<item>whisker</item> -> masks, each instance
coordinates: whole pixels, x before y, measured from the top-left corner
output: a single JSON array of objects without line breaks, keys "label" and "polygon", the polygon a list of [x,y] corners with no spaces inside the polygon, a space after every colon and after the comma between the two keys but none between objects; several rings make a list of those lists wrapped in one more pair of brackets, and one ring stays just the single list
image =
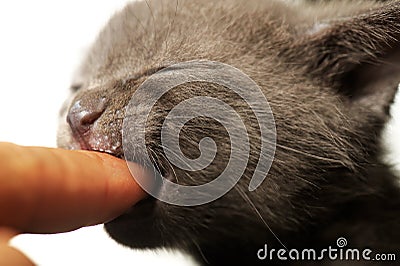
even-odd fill
[{"label": "whisker", "polygon": [[164,42],[166,44],[166,48],[168,52],[168,39],[170,35],[172,27],[173,27],[177,13],[179,2],[179,0],[176,0],[175,10],[174,15],[172,19],[173,20],[169,19],[170,21],[168,29],[166,35]]},{"label": "whisker", "polygon": [[[167,150],[172,153],[177,157],[175,158],[180,158],[180,156],[178,156],[176,152],[166,146],[162,146],[162,148]],[[186,162],[184,161],[180,161],[182,162],[187,166],[189,166],[187,167],[193,171],[193,167]]]},{"label": "whisker", "polygon": [[250,205],[252,209],[258,216],[262,221],[263,223],[273,235],[282,246],[287,250],[288,250],[287,248],[279,238],[273,231],[271,228],[262,216],[261,214],[254,204],[250,199],[238,186],[234,186],[235,189],[244,200]]},{"label": "whisker", "polygon": [[152,19],[153,24],[154,36],[155,43],[157,43],[158,37],[157,39],[157,34],[155,22],[155,17],[152,9],[148,1],[149,0],[145,0],[145,2],[147,6],[149,9]]},{"label": "whisker", "polygon": [[[141,20],[135,15],[133,10],[129,9],[129,16],[133,16],[139,25],[143,30],[143,34],[148,34],[148,31],[144,26]],[[140,43],[139,43],[144,50],[145,50],[148,55],[150,51],[145,44],[143,43],[144,37]],[[135,45],[130,46],[133,47],[137,53],[137,49]],[[134,40],[137,41],[137,39]]]},{"label": "whisker", "polygon": [[[158,156],[153,150],[149,149],[149,152],[150,158],[156,168],[157,171],[161,174],[162,172],[159,166],[160,161]],[[154,158],[155,156],[156,158],[156,159]]]},{"label": "whisker", "polygon": [[209,262],[202,251],[200,245],[196,242],[194,238],[190,238],[192,239],[192,243],[195,245],[204,261],[207,263],[205,264],[209,264]]},{"label": "whisker", "polygon": [[[320,187],[316,184],[308,180],[304,179],[305,178],[298,176],[294,176],[301,181],[302,181],[308,184],[313,186],[314,187],[318,189],[320,189]],[[265,173],[259,169],[255,169],[254,172],[254,173],[259,172],[261,172],[263,174],[268,175],[268,173]]]},{"label": "whisker", "polygon": [[344,166],[347,166],[340,160],[334,159],[321,156],[310,153],[305,152],[298,150],[297,149],[288,147],[280,144],[276,144],[276,146],[281,148],[284,149],[297,153],[301,154],[305,156],[320,160],[333,163],[338,163]]},{"label": "whisker", "polygon": [[[160,153],[160,154],[168,164],[170,168],[172,171],[174,177],[177,183],[179,184],[178,176],[177,175],[174,168],[171,163],[166,156],[162,153]],[[163,149],[165,148],[161,145],[160,147]]]}]

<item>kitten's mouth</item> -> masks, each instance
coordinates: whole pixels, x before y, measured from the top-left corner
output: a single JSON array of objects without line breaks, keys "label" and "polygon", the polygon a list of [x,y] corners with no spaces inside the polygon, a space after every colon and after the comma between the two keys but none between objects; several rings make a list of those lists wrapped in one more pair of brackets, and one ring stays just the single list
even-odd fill
[{"label": "kitten's mouth", "polygon": [[78,134],[71,128],[73,140],[76,144],[70,146],[73,147],[78,146],[82,150],[94,151],[99,152],[105,153],[121,159],[125,160],[123,149],[121,143],[122,142],[118,140],[111,143],[110,139],[107,135],[103,136],[90,134],[90,130],[84,134]]},{"label": "kitten's mouth", "polygon": [[[145,176],[142,171],[146,171],[153,172],[155,177],[157,176],[155,169],[160,169],[160,167],[156,166],[154,162],[149,161],[146,156],[146,151],[125,155],[121,140],[117,138],[111,138],[104,134],[97,134],[90,129],[86,134],[72,134],[73,138],[71,146],[78,149],[98,152],[105,153],[125,161],[130,169],[132,176],[140,186],[145,186],[152,191],[151,195],[157,195],[160,190],[159,178],[152,178],[152,180],[148,180],[142,177]],[[126,212],[131,213],[134,209],[136,214],[136,209],[151,208],[155,205],[155,202],[148,204],[136,204],[129,210]],[[155,201],[155,198],[149,196],[145,200]],[[128,163],[134,163],[135,165],[131,168]]]},{"label": "kitten's mouth", "polygon": [[[153,216],[152,214],[156,205],[156,198],[152,197],[151,195],[147,195],[146,197],[142,199],[134,205],[130,207],[127,211],[117,218],[117,223],[122,223],[130,221],[132,215],[141,219],[145,219],[146,220]],[[108,154],[117,158],[124,160],[128,163],[131,162],[126,159],[122,147],[115,152],[109,150],[96,147],[84,146],[87,150],[99,152]],[[136,159],[133,163],[141,165],[145,170],[149,170],[150,167],[142,162],[138,162]],[[135,174],[131,170],[132,177],[137,181],[141,177],[139,172]],[[149,182],[141,180],[143,182]]]},{"label": "kitten's mouth", "polygon": [[123,152],[119,152],[117,153],[112,151],[99,148],[91,148],[87,149],[87,150],[99,152],[104,153],[111,155],[115,157],[126,161],[125,156]]}]

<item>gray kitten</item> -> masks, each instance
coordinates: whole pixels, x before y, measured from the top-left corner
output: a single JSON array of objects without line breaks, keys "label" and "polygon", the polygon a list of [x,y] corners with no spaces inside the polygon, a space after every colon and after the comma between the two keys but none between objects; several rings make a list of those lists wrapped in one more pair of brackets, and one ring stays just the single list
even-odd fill
[{"label": "gray kitten", "polygon": [[[211,181],[224,170],[230,153],[229,136],[220,124],[205,117],[191,120],[180,134],[182,152],[193,159],[200,155],[198,144],[203,137],[212,137],[219,151],[212,164],[204,170],[192,172],[180,169],[167,161],[161,144],[160,133],[162,122],[171,109],[181,101],[197,96],[215,97],[230,105],[245,119],[251,145],[250,160],[240,182],[222,198],[207,204],[191,207],[175,206],[150,198],[139,203],[126,213],[105,225],[106,230],[116,241],[133,248],[176,248],[193,255],[200,263],[214,265],[299,264],[308,265],[311,261],[261,261],[256,254],[267,243],[269,248],[313,248],[318,251],[336,244],[338,237],[346,237],[349,248],[370,248],[375,253],[397,253],[400,248],[400,191],[388,166],[380,162],[381,151],[379,139],[400,81],[400,2],[380,3],[369,1],[338,1],[326,3],[291,3],[276,1],[246,0],[199,1],[156,0],[132,3],[114,16],[100,34],[83,63],[72,87],[73,94],[63,110],[58,141],[59,147],[102,151],[123,158],[122,127],[126,106],[139,85],[158,71],[176,63],[199,59],[217,61],[236,67],[251,77],[258,85],[269,102],[276,124],[277,142],[274,160],[267,177],[260,187],[250,193],[247,188],[260,156],[260,129],[248,105],[239,97],[220,85],[198,82],[184,84],[171,90],[159,100],[147,120],[146,133],[146,150],[154,156],[151,162],[140,161],[144,151],[136,151],[138,161],[148,166],[154,165],[170,180],[187,186]],[[365,265],[367,261],[343,261],[326,259],[315,263],[319,265]],[[167,193],[160,187],[160,193]]]}]

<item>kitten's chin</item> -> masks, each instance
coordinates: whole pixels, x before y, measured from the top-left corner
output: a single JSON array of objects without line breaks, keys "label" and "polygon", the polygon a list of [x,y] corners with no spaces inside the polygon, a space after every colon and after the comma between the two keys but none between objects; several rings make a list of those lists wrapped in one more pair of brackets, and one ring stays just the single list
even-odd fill
[{"label": "kitten's chin", "polygon": [[153,198],[148,198],[139,202],[133,206],[125,213],[109,222],[105,223],[105,230],[113,239],[119,243],[132,248],[151,248],[158,247],[162,243],[161,239],[161,235],[156,224],[158,220],[156,213],[157,207],[157,201]]},{"label": "kitten's chin", "polygon": [[[158,247],[160,242],[162,243],[159,232],[156,228],[155,224],[157,220],[158,201],[150,195],[133,206],[123,214],[109,222],[105,223],[105,228],[109,235],[116,241],[124,245],[134,248],[141,248]],[[73,133],[68,124],[64,123],[60,123],[57,135],[57,146],[61,148],[72,150],[88,150],[104,152],[119,158],[125,159],[123,155],[122,148],[110,150],[105,147],[97,145],[83,145],[75,138]],[[152,178],[148,178],[143,172],[143,168],[136,166],[131,167],[131,170],[135,170],[132,174],[137,178],[146,178],[147,180],[142,179],[141,182],[146,182],[147,185]],[[142,156],[138,154],[138,161],[141,161],[141,165],[148,170],[151,165],[151,162],[145,163],[141,160]]]}]

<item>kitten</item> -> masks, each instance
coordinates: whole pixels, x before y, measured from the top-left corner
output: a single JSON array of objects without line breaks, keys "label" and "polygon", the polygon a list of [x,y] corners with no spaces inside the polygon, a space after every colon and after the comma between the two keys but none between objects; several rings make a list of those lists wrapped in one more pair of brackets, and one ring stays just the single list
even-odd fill
[{"label": "kitten", "polygon": [[[267,244],[269,249],[314,249],[319,251],[330,246],[336,247],[336,240],[341,237],[347,238],[349,248],[370,248],[375,253],[396,253],[400,248],[400,191],[388,166],[381,162],[380,135],[389,115],[389,109],[400,81],[400,2],[378,3],[371,1],[341,1],[318,3],[245,0],[199,1],[156,0],[131,3],[113,17],[101,32],[83,63],[72,87],[73,94],[61,112],[63,117],[58,136],[58,145],[64,148],[103,151],[124,159],[122,131],[126,107],[134,93],[145,80],[154,76],[156,72],[174,64],[194,60],[210,60],[230,65],[247,74],[261,89],[271,108],[276,126],[276,148],[273,162],[265,179],[255,191],[249,191],[248,186],[258,164],[261,151],[260,127],[252,111],[240,97],[221,85],[202,82],[188,82],[168,91],[152,109],[146,124],[146,150],[153,154],[151,163],[169,180],[185,186],[208,183],[224,171],[230,155],[229,136],[221,124],[206,117],[191,120],[182,130],[180,137],[182,153],[193,159],[200,156],[199,143],[205,136],[214,139],[218,151],[211,165],[200,171],[187,171],[167,161],[161,142],[160,132],[165,117],[178,103],[196,96],[207,96],[216,98],[231,106],[244,119],[250,142],[250,157],[245,171],[236,186],[222,197],[209,203],[196,206],[179,206],[163,202],[150,197],[134,206],[125,214],[105,225],[106,230],[116,241],[133,248],[175,248],[190,254],[204,265],[246,264],[275,264],[309,265],[313,261],[262,261],[256,254]],[[319,265],[365,265],[366,261],[326,260],[315,262]],[[135,150],[135,157],[139,162],[145,150]],[[145,118],[138,115],[138,123]],[[160,193],[169,193],[160,187]]]}]

